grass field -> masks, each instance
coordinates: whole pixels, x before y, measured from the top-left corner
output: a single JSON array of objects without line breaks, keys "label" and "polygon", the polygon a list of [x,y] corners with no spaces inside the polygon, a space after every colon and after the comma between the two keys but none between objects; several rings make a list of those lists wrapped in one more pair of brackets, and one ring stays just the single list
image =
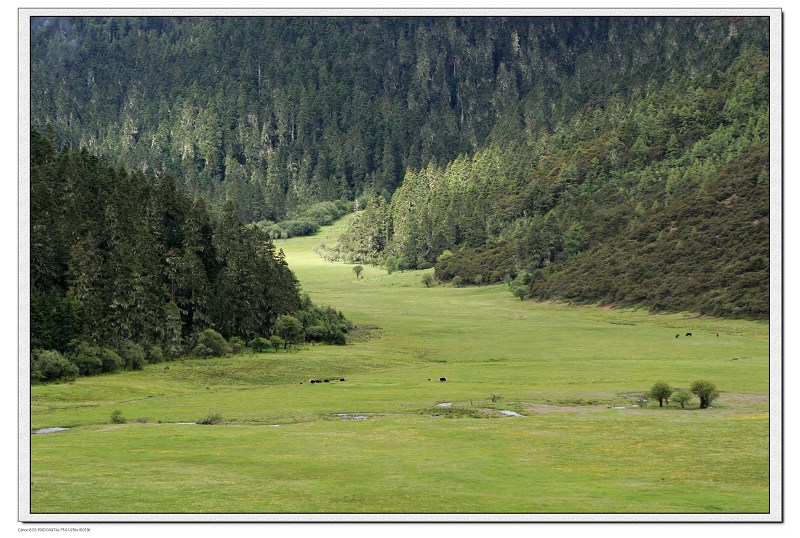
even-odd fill
[{"label": "grass field", "polygon": [[[144,369],[31,388],[31,428],[69,427],[60,433],[31,436],[31,513],[765,513],[769,511],[769,387],[768,324],[762,323],[520,301],[504,285],[460,288],[439,285],[426,289],[419,271],[393,273],[367,266],[358,281],[349,265],[327,263],[313,253],[313,245],[335,239],[342,221],[315,236],[278,242],[303,286],[316,303],[331,304],[360,326],[357,340],[345,346],[307,346],[298,351],[154,364]],[[715,382],[722,393],[711,409],[648,406],[634,408],[636,397],[660,379],[681,388],[702,377]],[[191,425],[213,412],[223,416],[224,425]],[[112,425],[110,415],[118,409],[128,422]],[[312,386],[309,378],[346,379]]]}]

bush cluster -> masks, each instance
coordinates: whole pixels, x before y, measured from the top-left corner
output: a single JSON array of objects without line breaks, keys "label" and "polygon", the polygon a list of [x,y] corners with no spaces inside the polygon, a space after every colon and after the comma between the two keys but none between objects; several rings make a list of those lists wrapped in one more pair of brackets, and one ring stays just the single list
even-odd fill
[{"label": "bush cluster", "polygon": [[53,350],[34,350],[31,354],[31,381],[70,381],[75,379],[79,373],[79,369],[74,363],[63,357],[63,355],[57,351]]},{"label": "bush cluster", "polygon": [[456,275],[460,276],[462,283],[479,285],[501,282],[508,276],[516,275],[517,270],[513,261],[513,243],[505,241],[500,243],[472,249],[462,249],[454,251],[451,255],[438,257],[435,267],[435,277],[441,281],[451,281]]},{"label": "bush cluster", "polygon": [[192,352],[195,356],[202,357],[219,357],[229,355],[233,352],[232,346],[228,343],[220,333],[212,329],[205,329],[198,335],[196,344]]},{"label": "bush cluster", "polygon": [[170,347],[166,353],[159,345],[152,345],[146,349],[138,343],[128,340],[122,340],[114,347],[98,345],[84,340],[71,342],[65,355],[56,350],[34,349],[30,356],[30,378],[34,382],[71,381],[80,376],[88,376],[124,370],[140,370],[147,364],[153,364],[187,355],[198,357],[222,357],[247,351],[254,352],[276,351],[304,342],[346,345],[346,334],[354,327],[341,312],[330,307],[314,305],[306,294],[302,297],[303,305],[297,316],[280,315],[275,323],[275,333],[269,336],[257,336],[246,342],[241,336],[233,336],[226,340],[219,332],[209,328],[198,333],[185,348]]},{"label": "bush cluster", "polygon": [[354,203],[342,200],[336,200],[317,203],[306,209],[294,218],[276,223],[268,220],[263,220],[255,223],[254,226],[264,231],[272,239],[285,239],[293,237],[312,235],[318,231],[321,226],[328,225],[348,212],[353,210]]},{"label": "bush cluster", "polygon": [[670,397],[683,408],[692,400],[693,395],[698,397],[700,401],[699,406],[702,409],[708,408],[713,401],[719,397],[719,393],[714,383],[706,380],[699,380],[694,382],[688,390],[674,388],[664,381],[659,381],[654,384],[647,395],[650,398],[659,402],[659,406],[663,407],[664,403],[669,404]]},{"label": "bush cluster", "polygon": [[353,329],[352,323],[347,320],[342,313],[329,306],[321,306],[313,305],[305,294],[303,300],[304,307],[299,314],[299,321],[302,326],[305,341],[317,343],[324,343],[338,345],[346,345],[346,334]]}]

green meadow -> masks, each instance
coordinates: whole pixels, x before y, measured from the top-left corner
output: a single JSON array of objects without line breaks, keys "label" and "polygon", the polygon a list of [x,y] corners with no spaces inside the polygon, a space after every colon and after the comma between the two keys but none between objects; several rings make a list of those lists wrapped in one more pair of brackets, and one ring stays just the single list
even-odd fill
[{"label": "green meadow", "polygon": [[[446,285],[424,286],[421,271],[394,272],[367,266],[358,280],[350,265],[328,263],[312,252],[315,244],[334,241],[346,219],[313,236],[277,242],[304,288],[317,304],[331,304],[359,326],[346,346],[307,345],[296,350],[152,364],[140,371],[81,378],[71,383],[36,385],[31,388],[31,428],[66,427],[64,432],[31,436],[31,513],[58,513],[764,513],[769,512],[769,378],[768,324],[700,317],[691,314],[653,315],[643,311],[520,301],[503,285],[457,288]],[[660,409],[657,402],[637,407],[637,398],[659,380],[684,389],[699,378],[714,381],[721,393],[710,409],[698,409],[696,398],[684,409],[672,403]],[[194,424],[213,413],[223,417],[221,425]],[[113,423],[110,415],[118,410],[127,422]],[[311,385],[308,380],[325,378],[332,382]]]}]

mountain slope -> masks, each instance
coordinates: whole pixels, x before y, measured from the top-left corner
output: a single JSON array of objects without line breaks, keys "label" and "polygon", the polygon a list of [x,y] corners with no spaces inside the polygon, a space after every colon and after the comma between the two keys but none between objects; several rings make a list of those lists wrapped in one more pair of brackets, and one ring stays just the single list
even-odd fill
[{"label": "mountain slope", "polygon": [[728,64],[747,43],[764,47],[768,34],[763,18],[601,17],[70,17],[32,19],[32,124],[41,131],[49,123],[61,143],[75,149],[83,147],[145,173],[172,173],[189,194],[201,193],[213,203],[229,200],[244,221],[283,220],[313,202],[376,192],[389,197],[407,172],[434,162],[443,164],[488,145],[523,141],[563,129],[576,113],[644,94],[671,77],[688,78]]},{"label": "mountain slope", "polygon": [[768,52],[749,42],[729,64],[692,78],[671,78],[642,96],[626,100],[618,96],[572,117],[561,129],[509,145],[492,145],[468,157],[462,156],[445,166],[409,171],[388,205],[375,198],[341,239],[341,249],[353,259],[386,264],[387,268],[436,267],[437,279],[467,284],[507,281],[516,295],[645,306],[657,310],[686,310],[729,316],[763,318],[768,316],[769,276],[769,166],[768,155],[769,133]]}]

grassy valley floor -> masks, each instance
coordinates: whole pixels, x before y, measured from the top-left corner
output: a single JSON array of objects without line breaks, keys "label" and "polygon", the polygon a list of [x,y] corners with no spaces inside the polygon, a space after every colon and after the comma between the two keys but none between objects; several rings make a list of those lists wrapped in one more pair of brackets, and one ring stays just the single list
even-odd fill
[{"label": "grassy valley floor", "polygon": [[[335,240],[345,220],[313,236],[277,242],[303,286],[316,303],[333,305],[361,327],[348,346],[306,346],[297,352],[268,353],[147,365],[145,369],[31,387],[31,428],[66,427],[64,432],[31,436],[31,512],[38,513],[762,513],[769,512],[769,361],[767,324],[681,315],[650,315],[645,312],[519,301],[503,285],[461,288],[423,285],[421,271],[393,272],[367,266],[358,280],[350,265],[328,263],[313,253],[314,244]],[[635,405],[638,397],[660,379],[683,389],[699,378],[714,381],[722,393],[711,409]],[[225,420],[219,425],[189,424],[216,413]],[[111,424],[110,415],[118,409],[128,423]],[[331,378],[331,383],[309,384],[309,379]]]}]

